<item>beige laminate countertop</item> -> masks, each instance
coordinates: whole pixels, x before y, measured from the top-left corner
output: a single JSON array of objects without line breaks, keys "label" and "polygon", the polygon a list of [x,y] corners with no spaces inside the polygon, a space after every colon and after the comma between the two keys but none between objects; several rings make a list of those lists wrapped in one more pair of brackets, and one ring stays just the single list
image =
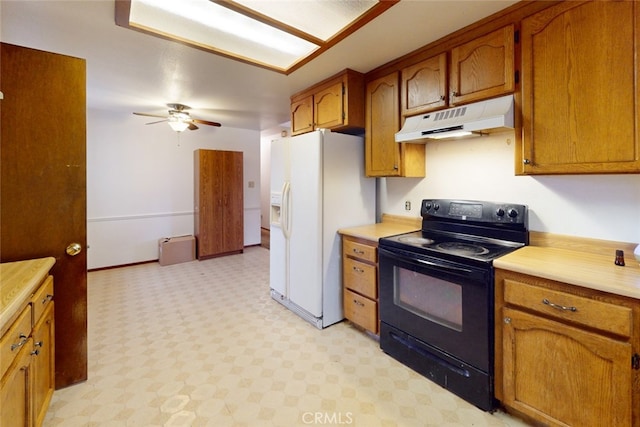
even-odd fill
[{"label": "beige laminate countertop", "polygon": [[493,263],[494,267],[593,289],[624,296],[640,299],[640,267],[632,254],[625,259],[625,266],[615,266],[614,261],[614,256],[608,256],[552,247],[526,246],[497,259]]},{"label": "beige laminate countertop", "polygon": [[0,263],[0,328],[2,328],[24,305],[55,263],[55,258],[51,257],[37,259],[4,263]]},{"label": "beige laminate countertop", "polygon": [[413,231],[419,230],[421,226],[416,226],[412,224],[401,223],[390,221],[388,222],[384,222],[356,227],[344,228],[337,230],[340,234],[372,241],[377,242],[379,238],[406,233]]}]

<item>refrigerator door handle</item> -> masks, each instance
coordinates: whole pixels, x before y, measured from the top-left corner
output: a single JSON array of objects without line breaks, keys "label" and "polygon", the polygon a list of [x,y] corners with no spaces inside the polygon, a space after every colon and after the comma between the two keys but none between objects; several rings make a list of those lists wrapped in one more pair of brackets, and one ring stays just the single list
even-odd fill
[{"label": "refrigerator door handle", "polygon": [[286,181],[283,185],[282,194],[282,228],[285,239],[290,239],[291,229],[291,221],[290,217],[291,211],[290,186],[290,182]]}]

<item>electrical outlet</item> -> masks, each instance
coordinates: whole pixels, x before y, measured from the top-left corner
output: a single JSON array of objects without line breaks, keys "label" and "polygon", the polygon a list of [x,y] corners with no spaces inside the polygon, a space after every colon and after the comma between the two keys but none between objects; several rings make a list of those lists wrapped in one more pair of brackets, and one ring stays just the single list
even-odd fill
[{"label": "electrical outlet", "polygon": [[405,210],[409,211],[410,209],[411,211],[411,201],[405,201]]},{"label": "electrical outlet", "polygon": [[249,181],[248,184],[248,188],[254,188],[255,186],[255,182],[253,181]]}]

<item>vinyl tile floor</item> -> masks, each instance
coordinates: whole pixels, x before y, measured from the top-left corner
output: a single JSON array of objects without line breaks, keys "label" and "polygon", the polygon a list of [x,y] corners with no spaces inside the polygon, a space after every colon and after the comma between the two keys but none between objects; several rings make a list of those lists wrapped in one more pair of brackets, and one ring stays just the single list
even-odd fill
[{"label": "vinyl tile floor", "polygon": [[43,425],[72,427],[99,426],[233,426],[363,426],[526,426],[522,422],[500,411],[491,414],[481,411],[384,354],[376,341],[345,321],[320,331],[269,297],[269,251],[261,246],[247,247],[243,254],[167,266],[151,263],[92,272],[88,276],[88,342],[89,368],[87,381],[55,392]]}]

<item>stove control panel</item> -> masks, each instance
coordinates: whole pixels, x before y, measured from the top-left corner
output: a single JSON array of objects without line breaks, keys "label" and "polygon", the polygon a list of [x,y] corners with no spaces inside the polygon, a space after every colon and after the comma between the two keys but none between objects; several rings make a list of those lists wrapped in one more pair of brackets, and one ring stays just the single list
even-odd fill
[{"label": "stove control panel", "polygon": [[422,201],[421,210],[421,215],[425,220],[444,218],[459,221],[467,221],[491,223],[503,223],[527,225],[527,206],[518,204],[484,201],[441,199],[426,199]]}]

